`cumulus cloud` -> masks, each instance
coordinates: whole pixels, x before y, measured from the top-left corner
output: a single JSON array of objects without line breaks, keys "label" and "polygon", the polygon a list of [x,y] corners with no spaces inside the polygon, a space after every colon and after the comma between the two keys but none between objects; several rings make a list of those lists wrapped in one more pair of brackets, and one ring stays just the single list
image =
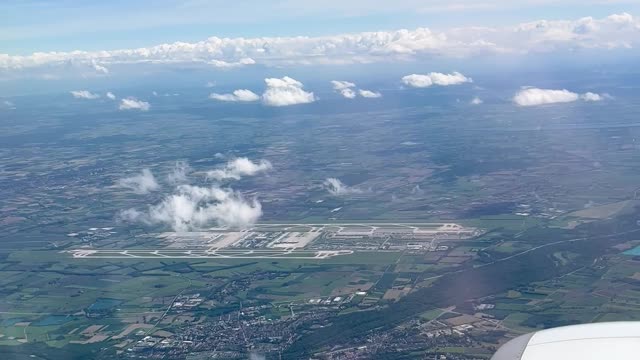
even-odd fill
[{"label": "cumulus cloud", "polygon": [[315,102],[316,99],[313,93],[305,91],[302,83],[292,78],[286,76],[282,78],[266,78],[265,81],[267,87],[262,96],[262,100],[265,105],[272,106],[285,106]]},{"label": "cumulus cloud", "polygon": [[413,74],[405,76],[401,79],[404,84],[410,86],[410,87],[421,88],[429,87],[433,85],[445,86],[463,84],[463,83],[472,82],[472,79],[465,76],[459,72],[455,72],[451,74],[445,74],[436,72],[432,72],[425,75],[421,74]]},{"label": "cumulus cloud", "polygon": [[150,104],[147,102],[135,99],[136,98],[129,97],[131,98],[121,99],[121,101],[119,107],[120,110],[133,110],[148,111],[150,108]]},{"label": "cumulus cloud", "polygon": [[92,61],[92,66],[95,71],[100,74],[106,75],[109,74],[109,69],[95,62],[95,61],[96,60]]},{"label": "cumulus cloud", "polygon": [[121,179],[116,183],[122,187],[127,188],[138,194],[145,194],[156,190],[160,188],[160,186],[157,182],[152,172],[148,169],[143,169],[141,173],[138,175]]},{"label": "cumulus cloud", "polygon": [[594,102],[604,100],[605,96],[596,93],[588,92],[581,95],[580,96],[581,99],[585,101],[589,101]]},{"label": "cumulus cloud", "polygon": [[356,93],[353,89],[356,85],[352,82],[336,80],[332,80],[331,82],[333,86],[333,89],[338,92],[344,97],[350,99],[352,99],[356,97]]},{"label": "cumulus cloud", "polygon": [[209,98],[214,100],[232,102],[249,102],[256,101],[260,100],[260,96],[249,90],[243,89],[239,89],[234,91],[230,94],[223,94],[213,93],[209,95]]},{"label": "cumulus cloud", "polygon": [[347,81],[333,80],[331,81],[334,90],[341,90],[355,87],[356,86],[355,83],[349,82]]},{"label": "cumulus cloud", "polygon": [[345,184],[337,178],[327,178],[323,184],[325,188],[331,195],[337,196],[341,196],[364,193],[362,192],[364,191],[356,187],[352,187]]},{"label": "cumulus cloud", "polygon": [[217,68],[228,69],[240,67],[248,65],[252,65],[256,63],[252,58],[243,58],[237,61],[231,61],[231,62],[220,60],[215,60],[215,59],[210,61],[209,64],[212,65]]},{"label": "cumulus cloud", "polygon": [[520,106],[533,106],[546,104],[559,103],[573,102],[579,99],[579,94],[564,89],[560,90],[530,88],[520,90],[513,98],[513,101]]},{"label": "cumulus cloud", "polygon": [[363,97],[368,98],[377,98],[383,96],[378,92],[368,90],[360,89],[356,91],[356,84],[352,82],[337,80],[332,80],[331,82],[334,90],[339,93],[344,97],[350,99],[355,98],[358,94]]},{"label": "cumulus cloud", "polygon": [[160,64],[195,63],[226,69],[258,63],[273,66],[339,64],[356,64],[395,60],[412,60],[439,57],[470,57],[482,54],[513,54],[544,53],[569,50],[575,52],[581,49],[630,49],[640,44],[640,20],[627,13],[621,13],[598,19],[587,17],[574,20],[542,20],[510,26],[490,27],[460,27],[438,31],[423,28],[373,32],[368,32],[312,37],[300,36],[290,37],[228,38],[211,37],[203,41],[193,43],[178,42],[133,49],[60,52],[39,52],[28,55],[16,55],[0,54],[0,69],[19,70],[54,65],[99,64],[104,67],[114,64],[134,64],[141,63]]},{"label": "cumulus cloud", "polygon": [[167,176],[167,181],[171,184],[178,184],[187,182],[188,178],[188,174],[191,169],[188,163],[184,161],[177,161],[174,166],[172,170]]},{"label": "cumulus cloud", "polygon": [[212,225],[227,226],[237,228],[244,228],[256,222],[262,214],[261,204],[255,199],[248,201],[240,194],[232,190],[213,186],[208,188],[189,185],[179,185],[173,194],[167,196],[158,204],[150,205],[146,211],[141,211],[134,209],[129,209],[120,213],[120,219],[131,222],[139,222],[149,225],[163,224],[171,227],[174,231],[183,232],[201,228]]},{"label": "cumulus cloud", "polygon": [[356,93],[353,89],[347,88],[345,89],[339,90],[340,94],[344,97],[349,99],[353,99],[355,98],[357,94]]},{"label": "cumulus cloud", "polygon": [[368,90],[360,89],[359,92],[360,96],[367,98],[378,98],[382,96],[383,95],[379,92],[376,92]]},{"label": "cumulus cloud", "polygon": [[253,176],[261,172],[264,172],[272,169],[272,164],[266,160],[261,160],[258,162],[253,162],[249,159],[245,157],[240,157],[227,162],[223,168],[211,170],[207,172],[207,178],[220,181],[229,179],[238,180],[245,176]]},{"label": "cumulus cloud", "polygon": [[117,99],[116,98],[116,96],[111,92],[107,92],[105,96],[110,99],[113,100]]},{"label": "cumulus cloud", "polygon": [[562,103],[574,102],[578,100],[589,101],[600,101],[604,99],[604,96],[592,92],[588,92],[582,95],[565,89],[560,90],[533,88],[524,88],[515,94],[512,100],[519,106],[535,106],[547,104]]},{"label": "cumulus cloud", "polygon": [[86,90],[80,90],[76,91],[72,91],[70,92],[74,98],[83,99],[96,99],[101,98],[99,94],[92,93]]},{"label": "cumulus cloud", "polygon": [[483,103],[483,99],[482,101],[479,97],[474,97],[470,102],[470,104],[474,105],[478,105]]}]

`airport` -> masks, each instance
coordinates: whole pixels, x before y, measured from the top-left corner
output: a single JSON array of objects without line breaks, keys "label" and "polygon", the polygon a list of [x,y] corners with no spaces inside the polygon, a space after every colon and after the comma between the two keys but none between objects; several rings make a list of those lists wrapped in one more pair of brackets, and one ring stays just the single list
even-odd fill
[{"label": "airport", "polygon": [[446,241],[458,241],[471,238],[482,234],[482,230],[453,223],[330,223],[328,224],[257,224],[247,229],[240,230],[217,227],[195,232],[166,232],[155,235],[166,247],[157,249],[92,249],[86,247],[64,251],[76,258],[175,258],[183,259],[194,258],[237,258],[246,259],[257,258],[306,259],[324,259],[336,256],[351,254],[359,250],[397,250],[401,249],[416,250],[426,249],[432,251],[448,249]]}]

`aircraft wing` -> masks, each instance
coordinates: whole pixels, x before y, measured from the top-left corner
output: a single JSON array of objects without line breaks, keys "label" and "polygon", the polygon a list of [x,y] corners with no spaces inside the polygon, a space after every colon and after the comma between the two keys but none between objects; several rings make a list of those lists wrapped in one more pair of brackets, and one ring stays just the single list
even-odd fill
[{"label": "aircraft wing", "polygon": [[605,322],[599,323],[567,326],[543,330],[526,334],[513,339],[503,345],[490,360],[595,360],[608,359],[623,360],[640,359],[640,322]]}]

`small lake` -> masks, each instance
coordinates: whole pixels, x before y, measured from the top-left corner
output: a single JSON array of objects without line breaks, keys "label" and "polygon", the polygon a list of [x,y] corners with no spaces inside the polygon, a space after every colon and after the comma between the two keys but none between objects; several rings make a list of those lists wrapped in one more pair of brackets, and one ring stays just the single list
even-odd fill
[{"label": "small lake", "polygon": [[634,248],[623,252],[624,255],[636,256],[640,256],[640,246],[638,246]]}]

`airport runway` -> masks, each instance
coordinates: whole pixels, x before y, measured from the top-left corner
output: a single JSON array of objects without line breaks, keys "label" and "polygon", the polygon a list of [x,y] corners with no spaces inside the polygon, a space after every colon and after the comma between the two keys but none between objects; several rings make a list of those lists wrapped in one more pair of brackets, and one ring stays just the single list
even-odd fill
[{"label": "airport runway", "polygon": [[215,250],[197,249],[131,249],[127,250],[83,249],[76,249],[67,251],[72,257],[81,259],[88,258],[153,258],[157,259],[168,258],[190,259],[193,258],[226,258],[249,259],[272,258],[297,259],[324,259],[336,256],[352,254],[352,250],[321,250],[271,249],[219,249]]}]

